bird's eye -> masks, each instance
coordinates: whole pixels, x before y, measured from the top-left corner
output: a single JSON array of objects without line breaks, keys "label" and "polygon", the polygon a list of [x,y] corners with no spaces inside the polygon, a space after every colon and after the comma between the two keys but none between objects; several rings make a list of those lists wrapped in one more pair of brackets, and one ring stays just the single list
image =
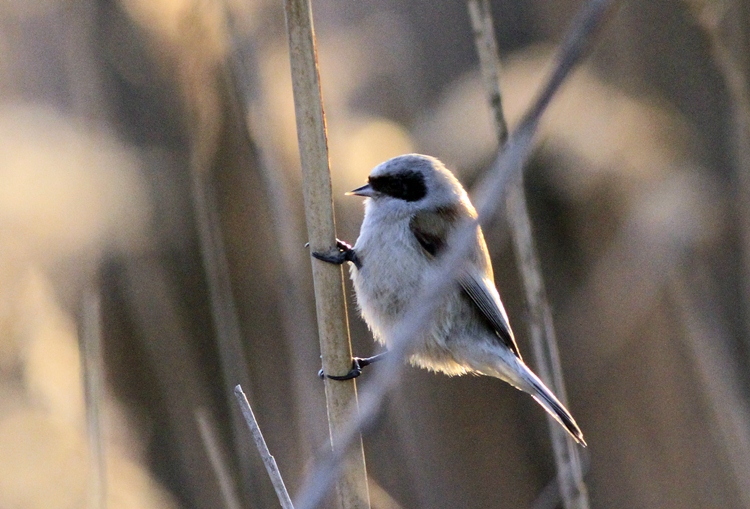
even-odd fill
[{"label": "bird's eye", "polygon": [[395,175],[386,175],[369,178],[369,184],[377,192],[396,198],[411,202],[421,200],[426,194],[427,190],[423,175],[417,172],[406,172]]}]

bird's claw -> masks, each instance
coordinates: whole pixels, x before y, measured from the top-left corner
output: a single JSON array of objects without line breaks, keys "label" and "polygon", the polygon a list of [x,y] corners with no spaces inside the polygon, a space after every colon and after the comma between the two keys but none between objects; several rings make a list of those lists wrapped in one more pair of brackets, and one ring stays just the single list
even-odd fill
[{"label": "bird's claw", "polygon": [[386,352],[370,357],[366,358],[353,357],[352,361],[352,367],[349,372],[344,375],[336,376],[338,375],[329,375],[324,373],[323,369],[319,369],[318,375],[320,379],[328,378],[333,380],[342,381],[348,380],[356,378],[362,374],[362,369],[367,366],[382,359]]},{"label": "bird's claw", "polygon": [[356,378],[361,375],[362,371],[361,368],[353,366],[349,372],[344,375],[339,376],[333,375],[326,375],[321,367],[318,373],[319,378],[323,379],[327,378],[338,381],[344,381]]},{"label": "bird's claw", "polygon": [[319,260],[329,263],[340,265],[347,261],[353,263],[359,270],[362,265],[353,247],[347,243],[336,238],[336,248],[326,252],[311,252],[312,256]]},{"label": "bird's claw", "polygon": [[336,376],[338,375],[331,375],[325,374],[322,368],[319,370],[318,375],[321,379],[328,378],[333,380],[342,381],[348,380],[356,378],[362,374],[362,367],[370,363],[361,364],[362,359],[356,357],[352,359],[352,367],[349,372],[344,375]]},{"label": "bird's claw", "polygon": [[336,244],[338,249],[345,252],[349,251],[353,251],[353,246],[339,239],[336,239]]}]

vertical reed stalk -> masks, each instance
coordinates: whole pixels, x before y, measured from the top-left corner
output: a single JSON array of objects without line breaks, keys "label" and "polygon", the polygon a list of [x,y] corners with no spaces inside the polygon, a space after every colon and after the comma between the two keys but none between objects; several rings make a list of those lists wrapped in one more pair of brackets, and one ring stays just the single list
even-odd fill
[{"label": "vertical reed stalk", "polygon": [[[310,250],[327,251],[335,248],[336,239],[325,120],[321,95],[311,7],[308,0],[285,0],[285,8],[300,155],[303,177],[303,191]],[[345,374],[351,367],[352,358],[344,291],[342,267],[312,260],[312,267],[320,345],[324,370],[330,374]],[[337,482],[338,503],[342,509],[370,507],[364,454],[361,435],[352,444],[345,469]],[[345,382],[326,380],[325,387],[331,444],[340,444],[348,424],[358,418],[356,385],[353,380]]]},{"label": "vertical reed stalk", "polygon": [[[551,388],[563,404],[568,405],[551,312],[544,287],[540,264],[532,234],[532,229],[523,188],[523,174],[511,186],[507,199],[508,217],[512,233],[515,256],[520,269],[529,309],[529,324],[533,355],[539,375]],[[467,0],[484,84],[490,105],[493,111],[500,152],[504,150],[508,136],[508,130],[502,107],[502,99],[499,83],[500,60],[490,9],[489,0]],[[558,482],[565,509],[587,509],[589,505],[587,491],[583,478],[583,471],[577,446],[558,423],[548,415],[549,429],[556,461]]]}]

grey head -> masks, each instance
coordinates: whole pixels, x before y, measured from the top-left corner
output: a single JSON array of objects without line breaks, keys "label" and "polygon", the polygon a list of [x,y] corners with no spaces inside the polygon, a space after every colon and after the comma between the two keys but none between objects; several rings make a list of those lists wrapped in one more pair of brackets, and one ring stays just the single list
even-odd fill
[{"label": "grey head", "polygon": [[406,212],[456,205],[461,202],[468,201],[465,190],[451,172],[437,158],[419,154],[405,154],[388,160],[375,167],[371,172],[366,185],[347,193],[370,198],[373,206],[387,203],[389,208],[394,208]]}]

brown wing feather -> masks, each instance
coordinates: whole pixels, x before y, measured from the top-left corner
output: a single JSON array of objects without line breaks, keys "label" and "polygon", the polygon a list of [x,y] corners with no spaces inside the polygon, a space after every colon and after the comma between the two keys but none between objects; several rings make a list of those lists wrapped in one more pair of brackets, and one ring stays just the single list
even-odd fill
[{"label": "brown wing feather", "polygon": [[[476,277],[465,271],[458,279],[463,292],[496,333],[498,339],[521,360],[521,356],[512,331],[499,299],[485,286],[492,283]],[[452,208],[440,208],[435,210],[418,212],[411,218],[409,226],[416,239],[430,259],[440,255],[447,247],[446,240],[460,216],[459,210]],[[488,278],[492,278],[492,270],[486,248],[482,250],[485,245],[481,229],[477,228],[478,242],[477,247],[470,255],[478,268],[486,273]]]},{"label": "brown wing feather", "polygon": [[421,246],[429,257],[437,257],[445,248],[447,239],[456,222],[459,217],[459,213],[458,209],[451,207],[441,207],[434,210],[421,211],[416,213],[411,219],[409,225],[412,232]]}]

